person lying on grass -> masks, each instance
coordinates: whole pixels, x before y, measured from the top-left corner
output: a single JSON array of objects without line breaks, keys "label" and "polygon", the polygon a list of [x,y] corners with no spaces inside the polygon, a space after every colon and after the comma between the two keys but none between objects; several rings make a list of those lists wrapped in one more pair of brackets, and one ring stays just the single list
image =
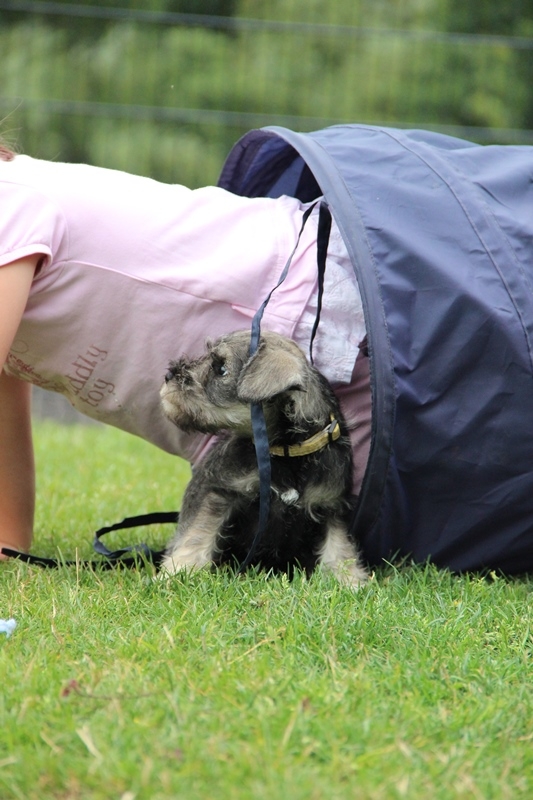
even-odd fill
[{"label": "person lying on grass", "polygon": [[[32,543],[35,503],[34,466],[31,429],[31,385],[63,394],[83,414],[136,435],[195,464],[209,447],[209,436],[181,432],[161,414],[159,389],[170,360],[179,355],[199,356],[206,339],[249,327],[255,311],[276,283],[297,240],[306,206],[291,197],[249,199],[213,186],[192,190],[180,185],[167,185],[144,177],[86,165],[49,162],[18,154],[0,143],[0,437],[0,546],[27,551]],[[370,396],[367,358],[359,347],[366,334],[361,303],[353,269],[334,221],[328,247],[326,280],[320,326],[313,350],[315,365],[335,387],[350,428],[354,459],[354,493],[358,493],[368,455],[370,432]],[[274,294],[263,319],[263,328],[291,337],[307,352],[317,309],[317,209],[304,228],[286,280]]]}]

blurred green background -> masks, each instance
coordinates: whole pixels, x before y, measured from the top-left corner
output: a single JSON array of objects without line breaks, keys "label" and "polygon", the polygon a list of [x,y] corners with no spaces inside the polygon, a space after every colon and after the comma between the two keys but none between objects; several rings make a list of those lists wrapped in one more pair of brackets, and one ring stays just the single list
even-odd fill
[{"label": "blurred green background", "polygon": [[216,181],[223,162],[233,143],[248,129],[275,123],[298,130],[310,130],[341,122],[361,122],[406,127],[428,127],[486,143],[533,143],[533,0],[288,0],[101,0],[90,3],[0,1],[1,96],[0,115],[2,134],[22,151],[50,159],[80,161],[122,169],[193,187]]}]

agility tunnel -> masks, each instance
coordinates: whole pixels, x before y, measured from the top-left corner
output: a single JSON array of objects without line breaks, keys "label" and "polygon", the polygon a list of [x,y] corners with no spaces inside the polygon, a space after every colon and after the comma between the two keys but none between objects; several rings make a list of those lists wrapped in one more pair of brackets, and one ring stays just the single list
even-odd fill
[{"label": "agility tunnel", "polygon": [[345,124],[306,134],[274,126],[249,132],[231,149],[218,184],[244,197],[292,195],[306,202],[324,195],[348,248],[362,297],[368,337],[372,401],[372,444],[352,529],[370,566],[399,557],[432,562],[455,571],[500,570],[507,573],[523,573],[533,569],[533,147],[478,145],[434,132]]}]

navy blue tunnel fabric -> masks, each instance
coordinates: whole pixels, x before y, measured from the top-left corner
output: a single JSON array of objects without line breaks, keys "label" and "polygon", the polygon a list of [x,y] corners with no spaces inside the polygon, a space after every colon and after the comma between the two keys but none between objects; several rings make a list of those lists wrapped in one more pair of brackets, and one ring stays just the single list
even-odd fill
[{"label": "navy blue tunnel fabric", "polygon": [[533,570],[533,147],[481,146],[435,133],[345,124],[306,134],[274,127],[249,132],[229,153],[219,185],[245,196],[294,195],[307,202],[323,193],[344,238],[361,292],[368,334],[372,393],[372,446],[353,527],[367,561],[373,565],[398,556],[433,562],[456,571],[496,569],[516,574]]}]

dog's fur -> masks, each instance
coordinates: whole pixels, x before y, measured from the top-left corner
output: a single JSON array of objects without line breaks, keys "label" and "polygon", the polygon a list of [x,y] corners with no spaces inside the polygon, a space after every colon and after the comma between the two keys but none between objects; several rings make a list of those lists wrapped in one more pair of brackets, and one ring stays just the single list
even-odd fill
[{"label": "dog's fur", "polygon": [[348,534],[348,520],[353,509],[351,449],[346,426],[337,401],[326,379],[309,363],[296,343],[276,334],[264,331],[256,354],[249,358],[250,336],[249,331],[239,331],[222,337],[214,343],[208,343],[205,355],[195,360],[183,359],[171,363],[161,390],[162,407],[167,417],[184,431],[221,434],[218,441],[195,470],[185,493],[177,531],[167,548],[162,568],[171,574],[185,568],[197,568],[207,564],[242,563],[247,555],[257,528],[259,503],[259,477],[252,435],[250,403],[263,403],[270,446],[299,443],[327,427],[333,415],[341,426],[341,436],[313,454],[293,456],[271,455],[271,505],[268,526],[251,563],[268,570],[292,572],[298,566],[310,573],[317,564],[329,569],[345,584],[356,586],[367,578],[359,562],[356,549]]}]

